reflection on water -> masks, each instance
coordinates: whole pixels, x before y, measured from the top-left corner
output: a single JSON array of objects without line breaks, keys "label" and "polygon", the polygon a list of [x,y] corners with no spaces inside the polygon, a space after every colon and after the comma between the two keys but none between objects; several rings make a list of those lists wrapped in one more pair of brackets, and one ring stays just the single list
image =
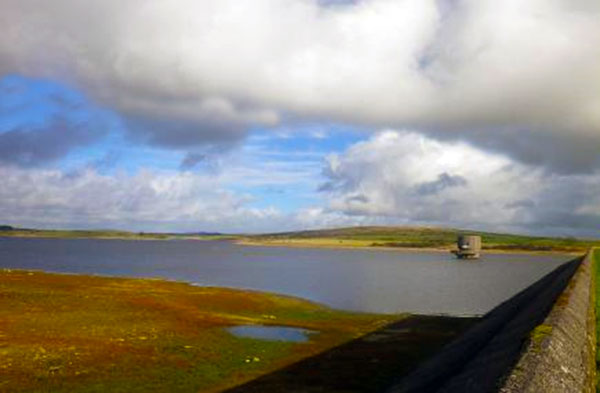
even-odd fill
[{"label": "reflection on water", "polygon": [[268,326],[246,325],[241,326],[237,326],[226,329],[231,333],[240,337],[246,337],[259,339],[276,341],[299,342],[305,342],[309,339],[308,335],[315,332],[305,329],[276,326]]},{"label": "reflection on water", "polygon": [[456,260],[450,253],[420,252],[407,252],[390,250],[310,249],[275,247],[255,247],[241,246],[225,241],[203,241],[185,240],[163,241],[140,241],[81,239],[24,239],[0,238],[0,267],[35,269],[60,272],[87,273],[141,277],[159,277],[196,283],[200,285],[245,288],[276,292],[305,298],[340,309],[388,313],[403,312],[462,315],[483,314],[570,258],[558,255],[485,254],[477,261]]}]

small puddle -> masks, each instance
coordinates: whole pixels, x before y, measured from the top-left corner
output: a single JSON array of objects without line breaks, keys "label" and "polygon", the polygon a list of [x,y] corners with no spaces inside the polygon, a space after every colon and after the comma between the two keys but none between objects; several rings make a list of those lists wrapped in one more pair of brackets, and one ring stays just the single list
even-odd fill
[{"label": "small puddle", "polygon": [[315,333],[315,331],[305,329],[276,326],[266,326],[245,325],[241,326],[238,326],[227,328],[227,331],[239,337],[245,337],[275,341],[298,342],[307,342],[309,339],[309,335]]}]

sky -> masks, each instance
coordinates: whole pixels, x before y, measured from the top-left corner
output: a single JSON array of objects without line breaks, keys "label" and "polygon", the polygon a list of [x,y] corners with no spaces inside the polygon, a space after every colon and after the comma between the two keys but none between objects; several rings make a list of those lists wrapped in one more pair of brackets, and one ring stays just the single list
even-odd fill
[{"label": "sky", "polygon": [[600,3],[594,0],[251,0],[117,0],[1,0],[0,5],[0,223],[23,227],[160,231],[268,232],[359,225],[424,225],[561,236],[600,237]]}]

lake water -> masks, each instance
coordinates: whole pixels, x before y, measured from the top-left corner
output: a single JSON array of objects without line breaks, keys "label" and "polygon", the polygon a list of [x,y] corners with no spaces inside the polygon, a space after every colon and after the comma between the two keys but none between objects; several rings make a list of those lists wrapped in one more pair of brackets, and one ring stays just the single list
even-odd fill
[{"label": "lake water", "polygon": [[0,237],[0,267],[43,270],[47,271],[139,277],[158,277],[195,283],[199,285],[244,288],[268,291],[301,297],[341,309],[384,313],[405,312],[462,315],[482,314],[573,257],[556,255],[486,254],[478,261],[458,260],[448,253],[422,252],[410,252],[389,250],[315,249],[243,246],[226,241],[197,241],[193,240],[143,241],[82,239],[33,239]]},{"label": "lake water", "polygon": [[307,342],[311,333],[315,333],[314,331],[298,328],[294,328],[279,326],[268,326],[246,325],[236,326],[226,329],[231,333],[239,337],[246,337],[274,341],[299,342]]}]

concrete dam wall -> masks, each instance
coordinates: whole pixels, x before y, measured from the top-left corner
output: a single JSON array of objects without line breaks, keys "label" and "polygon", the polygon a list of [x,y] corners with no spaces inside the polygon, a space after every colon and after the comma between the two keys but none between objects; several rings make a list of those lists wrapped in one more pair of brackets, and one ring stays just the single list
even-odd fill
[{"label": "concrete dam wall", "polygon": [[529,393],[540,392],[595,392],[596,349],[595,280],[593,257],[590,251],[542,324],[535,328],[520,359],[506,379],[500,393],[525,392]]},{"label": "concrete dam wall", "polygon": [[591,252],[584,257],[577,258],[562,265],[535,283],[486,314],[483,319],[464,334],[391,388],[387,393],[465,393],[570,392],[595,392],[595,294],[593,264]]}]

